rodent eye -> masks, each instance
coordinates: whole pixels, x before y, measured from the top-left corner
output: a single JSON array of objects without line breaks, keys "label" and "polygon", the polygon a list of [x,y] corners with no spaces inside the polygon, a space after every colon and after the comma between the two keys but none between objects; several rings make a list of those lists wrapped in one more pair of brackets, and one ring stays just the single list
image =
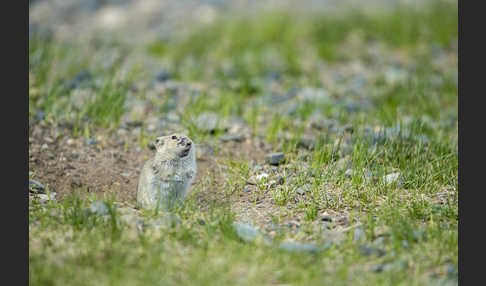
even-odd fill
[{"label": "rodent eye", "polygon": [[171,138],[174,140],[177,139],[177,136],[173,135]]},{"label": "rodent eye", "polygon": [[155,141],[157,144],[160,143],[160,139],[156,139],[156,141]]}]

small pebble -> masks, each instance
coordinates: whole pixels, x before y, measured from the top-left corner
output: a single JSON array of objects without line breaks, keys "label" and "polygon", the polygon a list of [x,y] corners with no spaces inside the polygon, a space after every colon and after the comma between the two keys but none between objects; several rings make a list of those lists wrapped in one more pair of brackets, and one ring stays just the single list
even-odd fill
[{"label": "small pebble", "polygon": [[280,152],[276,153],[268,154],[266,157],[266,161],[271,165],[278,165],[284,161],[284,154],[285,153]]},{"label": "small pebble", "polygon": [[170,79],[170,75],[168,71],[164,69],[160,69],[160,70],[156,72],[154,76],[154,80],[155,80],[159,82],[164,82]]},{"label": "small pebble", "polygon": [[386,254],[386,251],[375,247],[370,247],[362,245],[358,247],[360,248],[359,249],[360,253],[364,255],[365,256],[369,256],[373,255],[382,256]]},{"label": "small pebble", "polygon": [[353,237],[354,241],[362,241],[366,239],[366,235],[363,229],[359,228],[358,228],[354,230]]},{"label": "small pebble", "polygon": [[85,138],[85,144],[88,146],[93,146],[98,144],[98,141],[95,139],[91,138],[87,138],[86,140]]},{"label": "small pebble", "polygon": [[390,185],[394,183],[397,183],[400,176],[400,173],[398,172],[393,173],[389,174],[384,177],[386,185]]},{"label": "small pebble", "polygon": [[33,192],[43,192],[45,191],[45,187],[39,182],[34,180],[29,180],[29,190]]},{"label": "small pebble", "polygon": [[347,169],[344,174],[346,176],[347,176],[351,177],[353,173],[353,170],[351,169]]},{"label": "small pebble", "polygon": [[109,213],[109,209],[107,205],[103,202],[99,201],[95,201],[97,202],[93,202],[90,206],[89,209],[92,214],[101,215],[108,215]]},{"label": "small pebble", "polygon": [[46,115],[47,114],[43,111],[40,110],[36,112],[36,117],[38,121],[41,121],[45,119]]},{"label": "small pebble", "polygon": [[242,239],[243,241],[248,242],[254,241],[260,234],[258,230],[250,224],[242,222],[237,222],[233,224],[233,228],[234,228],[238,237]]},{"label": "small pebble", "polygon": [[242,142],[245,138],[243,134],[225,134],[220,137],[219,138],[220,141],[225,142],[233,141],[238,142]]},{"label": "small pebble", "polygon": [[313,243],[290,242],[282,242],[279,244],[279,248],[285,251],[292,252],[300,252],[317,253],[320,249]]},{"label": "small pebble", "polygon": [[39,199],[43,202],[48,202],[49,200],[54,201],[56,201],[55,196],[56,198],[56,193],[51,191],[49,195],[45,194],[39,194],[37,195]]}]

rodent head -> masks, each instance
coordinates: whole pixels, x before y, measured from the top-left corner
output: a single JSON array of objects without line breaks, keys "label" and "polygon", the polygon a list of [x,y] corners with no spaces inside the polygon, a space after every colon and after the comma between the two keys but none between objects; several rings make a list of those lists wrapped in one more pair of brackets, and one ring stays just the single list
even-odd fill
[{"label": "rodent head", "polygon": [[193,148],[193,143],[191,139],[184,135],[179,134],[175,133],[167,136],[156,137],[155,144],[157,152],[158,153],[170,156],[174,156],[174,158],[183,158],[188,156]]}]

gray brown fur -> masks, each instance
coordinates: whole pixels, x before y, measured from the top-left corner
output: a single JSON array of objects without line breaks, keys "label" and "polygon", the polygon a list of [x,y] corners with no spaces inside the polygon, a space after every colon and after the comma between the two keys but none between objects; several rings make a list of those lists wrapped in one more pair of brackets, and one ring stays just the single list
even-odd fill
[{"label": "gray brown fur", "polygon": [[155,156],[146,162],[141,172],[137,190],[137,202],[142,208],[151,209],[170,210],[177,203],[181,202],[186,195],[193,181],[197,171],[195,155],[196,150],[192,141],[186,136],[178,134],[172,134],[168,136],[158,137],[155,142],[156,152]]}]

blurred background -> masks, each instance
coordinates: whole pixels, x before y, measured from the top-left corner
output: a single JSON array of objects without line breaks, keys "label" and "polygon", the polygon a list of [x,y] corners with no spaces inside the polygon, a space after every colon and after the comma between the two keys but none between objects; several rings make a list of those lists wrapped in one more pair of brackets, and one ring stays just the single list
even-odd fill
[{"label": "blurred background", "polygon": [[[335,106],[341,106],[355,112],[371,107],[376,103],[392,105],[414,101],[413,96],[392,99],[374,97],[388,87],[394,88],[421,73],[421,82],[453,91],[457,89],[457,1],[409,1],[387,0],[358,1],[172,1],[88,0],[84,1],[39,0],[29,2],[29,50],[30,92],[29,101],[31,114],[37,110],[81,124],[86,120],[106,124],[124,119],[150,121],[142,111],[159,104],[166,106],[176,99],[167,93],[164,99],[158,96],[164,88],[182,82],[200,83],[187,89],[203,91],[215,85],[228,92],[236,93],[234,101],[249,106],[248,95],[265,98],[290,93],[306,98],[325,98]],[[100,101],[100,96],[91,96],[89,90],[99,89],[112,78],[118,78],[124,83],[143,92],[123,93],[119,101],[108,95]],[[230,112],[245,117],[242,105],[220,109],[224,103],[218,104],[209,104],[208,108],[218,110],[225,118]],[[440,112],[455,114],[456,96],[441,96],[439,100],[446,108]],[[93,102],[113,102],[111,115],[98,114]],[[187,111],[195,117],[201,110]],[[437,118],[438,114],[433,112],[427,116]],[[395,118],[382,118],[391,123]],[[300,105],[289,107],[298,111]],[[306,93],[297,92],[306,87]]]}]

